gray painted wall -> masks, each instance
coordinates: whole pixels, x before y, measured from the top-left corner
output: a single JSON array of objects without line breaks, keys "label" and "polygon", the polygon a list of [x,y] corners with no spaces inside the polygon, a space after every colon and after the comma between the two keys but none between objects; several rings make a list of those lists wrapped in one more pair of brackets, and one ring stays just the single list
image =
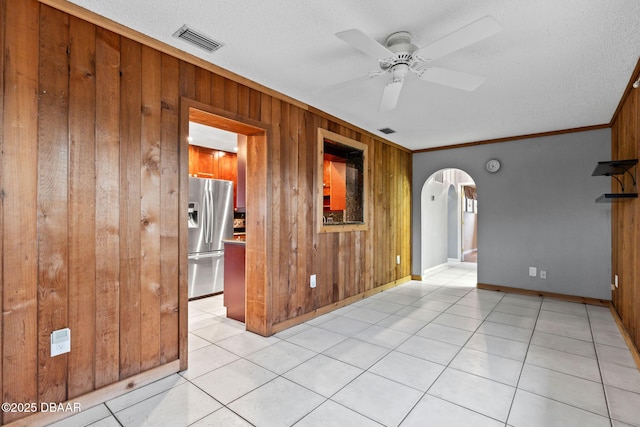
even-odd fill
[{"label": "gray painted wall", "polygon": [[[610,178],[590,176],[596,163],[610,158],[610,129],[597,130],[415,154],[413,160],[412,203],[412,274],[420,276],[421,244],[421,194],[424,184],[431,174],[443,168],[459,168],[469,173],[477,185],[478,197],[478,282],[489,284],[604,299],[610,299],[611,257],[611,207],[607,204],[595,204],[596,197],[610,190]],[[501,170],[493,175],[485,170],[485,165],[490,158],[498,158],[502,164]],[[547,270],[547,280],[527,276],[529,265]]]},{"label": "gray painted wall", "polygon": [[446,186],[431,179],[423,186],[423,190],[421,195],[423,210],[427,218],[429,218],[428,226],[423,227],[423,235],[428,244],[423,247],[422,254],[422,265],[425,269],[446,263],[447,259],[447,191]]}]

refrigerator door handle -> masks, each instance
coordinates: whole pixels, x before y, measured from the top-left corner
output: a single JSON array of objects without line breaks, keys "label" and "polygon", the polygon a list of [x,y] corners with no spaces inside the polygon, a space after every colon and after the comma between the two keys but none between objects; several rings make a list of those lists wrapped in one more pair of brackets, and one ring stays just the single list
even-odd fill
[{"label": "refrigerator door handle", "polygon": [[204,259],[216,257],[219,257],[224,254],[220,251],[216,251],[218,252],[208,252],[193,254],[189,254],[188,256],[188,260],[192,261],[196,261]]},{"label": "refrigerator door handle", "polygon": [[204,218],[203,225],[204,243],[209,244],[210,242],[210,222],[209,218],[210,214],[209,213],[211,209],[210,200],[210,195],[208,189],[205,189],[203,197],[203,220]]}]

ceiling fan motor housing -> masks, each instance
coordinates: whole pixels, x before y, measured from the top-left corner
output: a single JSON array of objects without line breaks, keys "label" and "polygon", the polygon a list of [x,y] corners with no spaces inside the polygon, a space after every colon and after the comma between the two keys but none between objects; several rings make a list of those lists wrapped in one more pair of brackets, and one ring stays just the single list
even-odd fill
[{"label": "ceiling fan motor housing", "polygon": [[[381,69],[385,71],[392,71],[395,77],[402,77],[407,74],[408,69],[414,61],[413,53],[420,48],[412,43],[412,35],[406,31],[400,31],[389,35],[386,40],[386,47],[395,55],[391,58],[389,58],[380,62]],[[398,66],[402,64],[402,68]]]}]

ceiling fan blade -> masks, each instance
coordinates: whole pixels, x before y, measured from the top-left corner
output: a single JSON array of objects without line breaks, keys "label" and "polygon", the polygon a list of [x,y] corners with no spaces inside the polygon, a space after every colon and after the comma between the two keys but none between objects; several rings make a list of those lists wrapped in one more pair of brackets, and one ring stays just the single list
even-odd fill
[{"label": "ceiling fan blade", "polygon": [[358,29],[352,29],[336,33],[336,36],[350,45],[355,48],[374,58],[381,59],[392,57],[393,53],[385,47]]},{"label": "ceiling fan blade", "polygon": [[486,77],[435,67],[425,67],[416,74],[422,80],[468,91],[473,91],[479,87],[484,81]]},{"label": "ceiling fan blade", "polygon": [[414,57],[418,56],[426,60],[434,60],[496,34],[502,30],[502,26],[491,16],[486,16],[430,44],[419,49],[414,53]]},{"label": "ceiling fan blade", "polygon": [[395,78],[388,82],[385,86],[382,97],[380,102],[379,111],[390,111],[396,107],[403,84],[404,80],[402,79],[395,79]]}]

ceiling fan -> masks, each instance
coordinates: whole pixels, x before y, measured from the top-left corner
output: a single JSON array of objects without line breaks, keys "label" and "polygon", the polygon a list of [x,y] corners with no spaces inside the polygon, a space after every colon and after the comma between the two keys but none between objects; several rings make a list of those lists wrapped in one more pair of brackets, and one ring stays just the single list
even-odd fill
[{"label": "ceiling fan", "polygon": [[335,90],[349,85],[361,80],[365,80],[389,73],[390,78],[385,86],[379,106],[380,111],[388,111],[393,109],[397,104],[404,80],[409,72],[414,73],[419,79],[463,90],[472,91],[479,87],[485,78],[481,76],[431,66],[430,62],[500,32],[503,28],[492,16],[486,16],[426,46],[420,48],[413,43],[411,33],[404,31],[396,32],[388,36],[384,46],[358,29],[352,29],[336,33],[336,36],[355,48],[370,56],[378,59],[380,69],[369,73],[365,76],[337,84],[324,90]]}]

